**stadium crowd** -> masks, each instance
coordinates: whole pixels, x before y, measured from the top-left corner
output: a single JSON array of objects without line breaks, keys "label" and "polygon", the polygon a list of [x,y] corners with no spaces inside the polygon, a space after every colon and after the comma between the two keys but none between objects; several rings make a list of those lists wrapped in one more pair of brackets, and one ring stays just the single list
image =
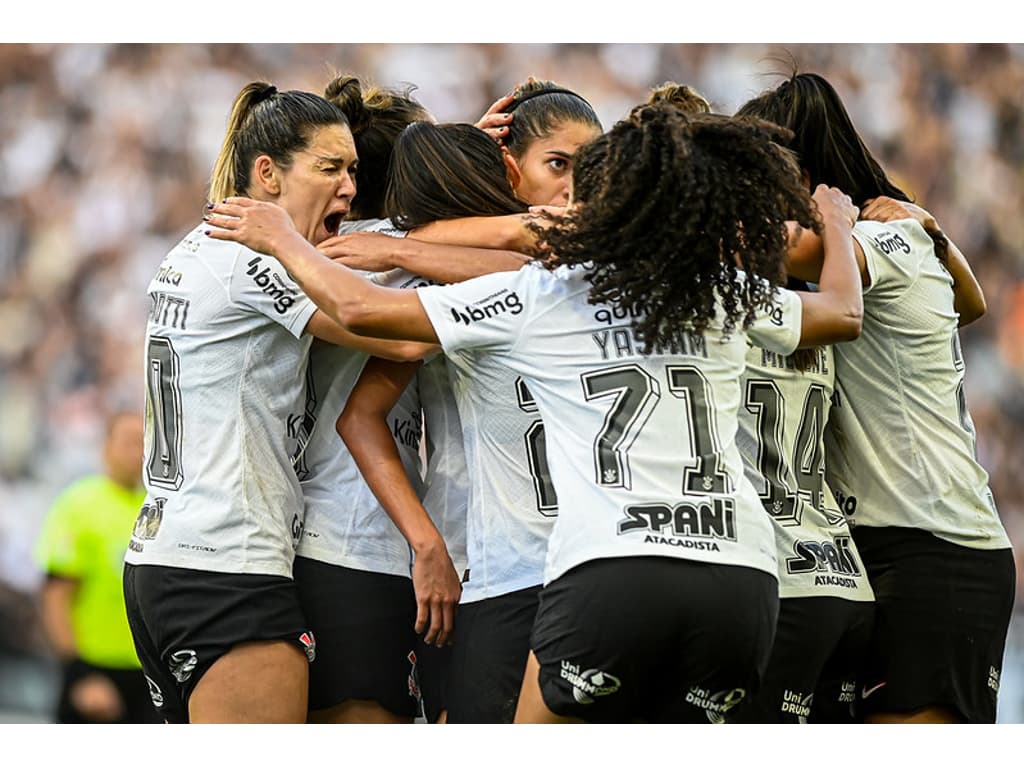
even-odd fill
[{"label": "stadium crowd", "polygon": [[[840,89],[861,132],[886,168],[939,220],[970,261],[989,302],[987,315],[961,332],[968,373],[965,390],[978,435],[978,451],[1019,563],[1024,553],[1024,476],[1016,469],[1024,415],[1024,219],[1024,45],[907,45],[617,44],[305,45],[0,45],[0,170],[0,396],[0,653],[40,655],[45,645],[34,611],[42,576],[31,553],[47,510],[61,486],[93,469],[109,410],[142,407],[141,365],[149,279],[168,248],[193,226],[200,211],[213,158],[226,120],[225,107],[243,82],[256,78],[318,92],[336,72],[354,72],[383,85],[415,84],[415,96],[441,120],[473,122],[495,98],[530,75],[554,79],[586,95],[607,127],[644,98],[649,87],[669,79],[699,87],[718,111],[732,113],[743,101],[778,81],[792,58],[801,69],[824,73]],[[1017,608],[1024,610],[1024,571],[1018,571]]]}]

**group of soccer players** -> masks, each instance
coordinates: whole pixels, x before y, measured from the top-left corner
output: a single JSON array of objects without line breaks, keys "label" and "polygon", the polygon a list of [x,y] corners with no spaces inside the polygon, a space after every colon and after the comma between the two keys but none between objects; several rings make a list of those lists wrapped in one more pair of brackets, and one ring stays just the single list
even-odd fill
[{"label": "group of soccer players", "polygon": [[408,94],[337,77],[322,96],[251,82],[237,96],[202,222],[166,256],[149,288],[152,306],[147,329],[146,498],[126,557],[125,591],[132,630],[155,705],[168,722],[448,722],[992,722],[1014,581],[1013,557],[975,451],[956,327],[984,313],[984,299],[966,261],[929,214],[892,183],[864,145],[833,88],[817,75],[797,74],[729,116],[713,114],[704,98],[684,85],[661,88],[606,132],[585,98],[553,82],[531,80],[497,101],[476,124],[439,124]]}]

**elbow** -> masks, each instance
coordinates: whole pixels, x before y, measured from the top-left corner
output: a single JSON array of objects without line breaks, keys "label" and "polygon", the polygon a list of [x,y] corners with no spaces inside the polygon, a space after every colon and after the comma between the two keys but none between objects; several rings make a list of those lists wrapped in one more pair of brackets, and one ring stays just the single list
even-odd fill
[{"label": "elbow", "polygon": [[379,332],[373,321],[374,314],[366,303],[347,302],[336,305],[336,321],[352,333],[362,336],[377,336]]},{"label": "elbow", "polygon": [[336,432],[351,452],[355,436],[359,431],[359,425],[360,419],[358,414],[355,410],[346,408],[339,416],[336,422]]},{"label": "elbow", "polygon": [[863,312],[861,308],[856,308],[849,311],[845,314],[840,323],[840,331],[842,338],[838,340],[843,342],[856,341],[860,336],[862,331],[863,321]]},{"label": "elbow", "polygon": [[970,324],[982,317],[987,311],[987,304],[983,296],[979,296],[975,301],[970,302],[967,306],[960,309],[958,325],[962,327]]}]

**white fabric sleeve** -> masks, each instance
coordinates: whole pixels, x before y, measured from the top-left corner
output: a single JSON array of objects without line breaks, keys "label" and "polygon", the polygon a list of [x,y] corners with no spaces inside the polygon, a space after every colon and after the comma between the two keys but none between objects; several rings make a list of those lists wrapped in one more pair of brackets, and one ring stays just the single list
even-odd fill
[{"label": "white fabric sleeve", "polygon": [[459,283],[418,288],[417,293],[445,352],[449,354],[472,349],[511,349],[517,341],[530,313],[530,281],[527,275],[532,270],[521,270],[517,272],[501,272],[482,276]]},{"label": "white fabric sleeve", "polygon": [[752,343],[759,347],[787,356],[797,349],[801,335],[802,319],[802,303],[797,293],[783,288],[777,288],[775,300],[765,306],[759,308],[753,323],[747,332]]},{"label": "white fabric sleeve", "polygon": [[238,253],[233,264],[230,285],[230,297],[232,302],[271,319],[283,326],[297,338],[301,336],[310,318],[318,308],[292,279],[279,261],[272,257],[243,248]]}]

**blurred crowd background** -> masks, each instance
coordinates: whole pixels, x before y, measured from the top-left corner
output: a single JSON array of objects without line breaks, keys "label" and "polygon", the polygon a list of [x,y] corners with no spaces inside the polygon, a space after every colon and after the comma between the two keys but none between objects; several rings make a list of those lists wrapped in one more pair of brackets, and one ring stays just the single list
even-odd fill
[{"label": "blurred crowd background", "polygon": [[[147,310],[146,286],[163,255],[201,216],[209,171],[219,148],[231,101],[242,85],[254,79],[319,92],[333,75],[349,71],[381,85],[414,84],[416,97],[441,121],[475,121],[497,97],[530,75],[559,82],[589,99],[607,128],[645,98],[649,87],[671,79],[704,92],[718,112],[731,112],[796,66],[823,74],[837,86],[865,140],[894,177],[936,218],[969,258],[987,295],[988,315],[961,332],[967,367],[966,395],[978,431],[978,450],[1020,563],[1024,563],[1024,341],[1024,45],[1014,44],[606,44],[62,44],[0,44],[0,720],[47,720],[54,674],[38,621],[37,597],[42,575],[32,553],[46,510],[66,483],[98,469],[105,414],[115,408],[143,406],[142,349]],[[1024,579],[1018,578],[1018,618],[1011,629],[1001,695],[1000,722],[1024,722]]]}]

